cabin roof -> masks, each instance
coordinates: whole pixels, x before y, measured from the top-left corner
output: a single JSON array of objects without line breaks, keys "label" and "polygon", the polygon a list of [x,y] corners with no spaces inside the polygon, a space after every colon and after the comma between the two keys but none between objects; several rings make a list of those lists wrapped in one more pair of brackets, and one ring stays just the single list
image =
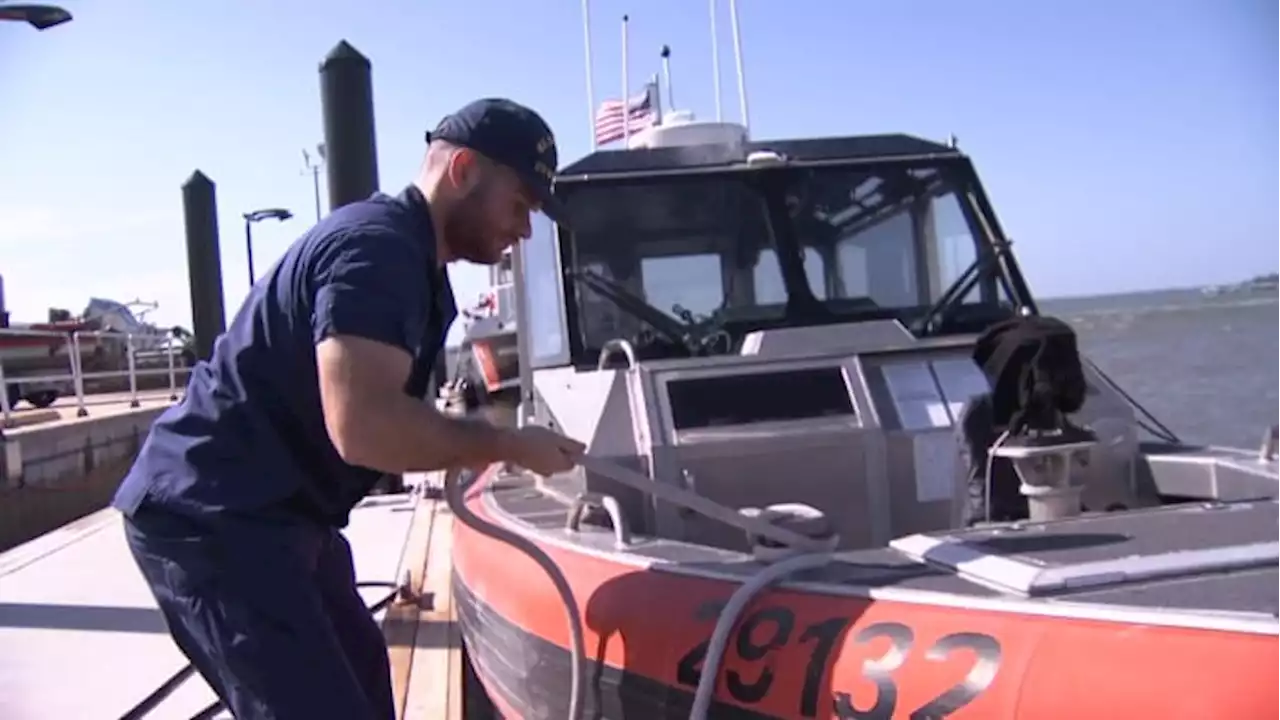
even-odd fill
[{"label": "cabin roof", "polygon": [[768,150],[780,153],[795,161],[819,161],[842,160],[867,161],[880,159],[889,160],[923,156],[960,157],[960,151],[943,144],[904,134],[882,134],[838,137],[749,141],[743,149],[728,145],[698,145],[626,150],[606,150],[594,152],[568,165],[557,174],[560,181],[592,174],[637,173],[728,166],[742,162],[747,153]]}]

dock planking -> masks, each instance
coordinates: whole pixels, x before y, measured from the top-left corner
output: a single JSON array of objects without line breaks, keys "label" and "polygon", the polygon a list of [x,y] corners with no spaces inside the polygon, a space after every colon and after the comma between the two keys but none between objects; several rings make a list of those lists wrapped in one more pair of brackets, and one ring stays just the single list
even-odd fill
[{"label": "dock planking", "polygon": [[398,720],[458,720],[463,717],[462,644],[451,592],[453,517],[443,500],[422,499],[416,509],[408,535],[402,567],[410,576],[411,600],[399,603],[390,608],[384,621]]}]

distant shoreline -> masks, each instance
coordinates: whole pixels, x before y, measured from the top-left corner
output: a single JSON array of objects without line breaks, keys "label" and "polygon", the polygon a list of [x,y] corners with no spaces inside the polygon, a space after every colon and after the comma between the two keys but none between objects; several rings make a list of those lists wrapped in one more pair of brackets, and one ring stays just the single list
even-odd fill
[{"label": "distant shoreline", "polygon": [[1111,298],[1135,298],[1143,296],[1184,293],[1219,294],[1229,292],[1277,292],[1277,274],[1263,275],[1238,283],[1197,285],[1125,291],[1077,293],[1047,296],[1043,295],[1037,296],[1037,302],[1048,302]]},{"label": "distant shoreline", "polygon": [[1280,294],[1276,287],[1260,288],[1249,288],[1226,292],[1208,292],[1203,288],[1192,287],[1178,289],[1097,295],[1051,298],[1037,298],[1038,306],[1043,313],[1060,317],[1116,313],[1152,312],[1156,311],[1177,312],[1208,310],[1228,308],[1269,307],[1274,313],[1280,300]]}]

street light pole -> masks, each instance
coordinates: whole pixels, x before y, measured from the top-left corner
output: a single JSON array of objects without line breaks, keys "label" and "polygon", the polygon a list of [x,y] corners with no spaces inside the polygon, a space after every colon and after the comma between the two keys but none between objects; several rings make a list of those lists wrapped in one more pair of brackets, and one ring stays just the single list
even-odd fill
[{"label": "street light pole", "polygon": [[18,21],[27,23],[37,30],[42,31],[68,22],[73,19],[71,13],[64,8],[52,5],[32,4],[0,4],[0,21]]},{"label": "street light pole", "polygon": [[245,228],[246,252],[249,283],[250,288],[254,283],[255,277],[253,257],[252,234],[252,221],[246,213],[244,226]]},{"label": "street light pole", "polygon": [[294,216],[289,210],[281,208],[266,208],[242,214],[245,222],[246,253],[249,279],[249,286],[252,287],[255,281],[253,254],[252,231],[253,224],[267,219],[274,219],[282,222],[290,219]]},{"label": "street light pole", "polygon": [[312,176],[314,192],[314,200],[316,221],[319,222],[321,218],[321,200],[319,174],[324,165],[326,154],[326,148],[324,143],[319,143],[316,148],[316,158],[314,162],[310,153],[304,148],[302,152],[304,160],[304,174],[309,172]]}]

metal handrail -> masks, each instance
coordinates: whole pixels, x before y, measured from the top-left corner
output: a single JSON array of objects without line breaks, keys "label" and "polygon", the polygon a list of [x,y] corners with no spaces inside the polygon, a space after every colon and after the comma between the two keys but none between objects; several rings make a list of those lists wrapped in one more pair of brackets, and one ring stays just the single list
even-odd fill
[{"label": "metal handrail", "polygon": [[[141,334],[112,331],[90,330],[59,331],[55,330],[16,328],[0,328],[0,338],[17,337],[62,339],[49,345],[50,358],[55,358],[64,353],[67,359],[67,373],[58,373],[49,368],[39,368],[32,372],[19,371],[10,365],[0,355],[0,415],[4,428],[15,427],[15,412],[8,387],[13,384],[55,385],[56,392],[68,387],[75,398],[77,418],[89,416],[85,380],[96,381],[127,377],[130,407],[140,407],[137,378],[164,375],[168,378],[169,400],[178,400],[178,375],[188,373],[191,368],[181,361],[183,347],[173,334]],[[121,342],[123,346],[122,369],[85,371],[83,360],[84,345],[103,340]],[[162,356],[164,360],[164,367],[146,367]]]}]

